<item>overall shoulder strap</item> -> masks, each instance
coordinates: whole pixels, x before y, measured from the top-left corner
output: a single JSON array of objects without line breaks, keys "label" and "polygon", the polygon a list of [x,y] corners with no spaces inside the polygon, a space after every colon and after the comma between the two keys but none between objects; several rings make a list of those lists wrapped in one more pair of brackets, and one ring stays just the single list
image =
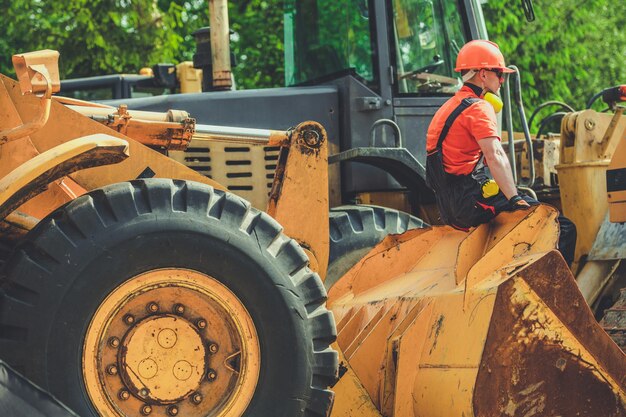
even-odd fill
[{"label": "overall shoulder strap", "polygon": [[456,107],[448,117],[445,122],[444,126],[439,136],[437,146],[437,150],[441,151],[442,145],[444,140],[447,135],[449,130],[453,123],[456,119],[461,113],[472,105],[481,100],[478,98],[470,97],[462,100],[460,104]]}]

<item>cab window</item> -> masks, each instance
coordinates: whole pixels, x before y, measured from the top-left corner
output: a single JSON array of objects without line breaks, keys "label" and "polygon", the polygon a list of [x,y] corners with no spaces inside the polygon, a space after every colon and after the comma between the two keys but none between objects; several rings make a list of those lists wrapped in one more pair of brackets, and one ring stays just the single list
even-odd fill
[{"label": "cab window", "polygon": [[323,77],[333,76],[348,71],[359,77],[367,83],[374,81],[373,56],[373,46],[370,34],[370,14],[368,0],[285,0],[285,73],[286,85],[300,84]]},{"label": "cab window", "polygon": [[453,72],[457,55],[466,38],[458,2],[448,0],[393,0],[393,35],[397,88],[399,93],[418,95],[437,93],[452,93],[462,86],[459,73]]}]

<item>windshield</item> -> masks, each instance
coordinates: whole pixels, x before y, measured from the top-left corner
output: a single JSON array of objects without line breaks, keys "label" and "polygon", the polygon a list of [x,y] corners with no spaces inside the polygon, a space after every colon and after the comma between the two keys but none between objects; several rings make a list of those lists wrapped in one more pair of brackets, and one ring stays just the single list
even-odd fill
[{"label": "windshield", "polygon": [[451,93],[457,90],[461,85],[460,74],[454,72],[456,58],[461,46],[466,42],[465,32],[458,3],[454,1],[444,0],[393,0],[394,11],[393,20],[394,28],[396,64],[399,93]]},{"label": "windshield", "polygon": [[368,0],[286,0],[284,21],[285,29],[285,79],[286,85],[300,84],[310,80],[338,73],[349,69],[367,82],[373,81],[374,77]]}]

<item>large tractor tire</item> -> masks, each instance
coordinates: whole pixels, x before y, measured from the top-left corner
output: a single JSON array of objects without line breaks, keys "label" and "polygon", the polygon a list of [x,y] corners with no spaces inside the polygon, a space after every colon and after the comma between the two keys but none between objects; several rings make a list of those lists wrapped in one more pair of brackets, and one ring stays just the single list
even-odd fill
[{"label": "large tractor tire", "polygon": [[310,272],[307,257],[297,243],[281,233],[282,227],[267,214],[256,210],[239,197],[193,182],[154,179],[111,185],[78,198],[45,219],[31,231],[5,266],[3,291],[0,300],[0,357],[64,402],[81,416],[247,416],[264,417],[325,416],[332,405],[333,393],[326,388],[337,378],[337,353],[329,347],[337,335],[332,315],[325,307],[326,292],[317,274]]},{"label": "large tractor tire", "polygon": [[387,236],[391,234],[401,234],[408,230],[428,226],[421,219],[400,211],[384,207],[369,205],[348,205],[332,208],[329,215],[330,237],[330,245],[329,264],[325,284],[327,290],[370,250]]}]

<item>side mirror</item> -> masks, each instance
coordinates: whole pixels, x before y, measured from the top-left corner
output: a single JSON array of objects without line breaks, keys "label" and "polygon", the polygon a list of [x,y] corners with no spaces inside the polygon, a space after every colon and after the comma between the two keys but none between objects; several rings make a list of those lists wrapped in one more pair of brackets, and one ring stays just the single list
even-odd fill
[{"label": "side mirror", "polygon": [[26,53],[13,55],[12,60],[17,76],[22,94],[48,95],[48,97],[53,93],[60,91],[60,81],[58,65],[59,53],[53,50],[42,50]]}]

